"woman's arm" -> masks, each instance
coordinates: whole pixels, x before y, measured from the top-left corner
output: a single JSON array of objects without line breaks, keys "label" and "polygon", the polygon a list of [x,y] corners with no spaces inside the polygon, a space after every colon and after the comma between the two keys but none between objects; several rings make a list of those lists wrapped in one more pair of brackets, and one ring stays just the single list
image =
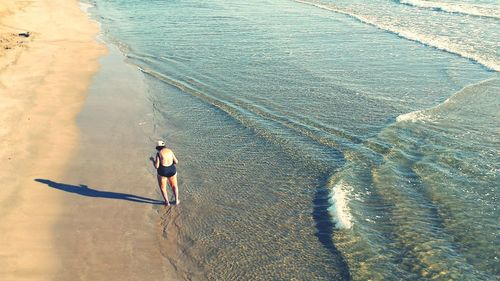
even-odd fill
[{"label": "woman's arm", "polygon": [[156,156],[154,164],[155,168],[158,169],[160,164],[159,153],[157,153]]},{"label": "woman's arm", "polygon": [[179,163],[178,162],[177,158],[176,158],[174,153],[172,151],[173,163],[175,164]]}]

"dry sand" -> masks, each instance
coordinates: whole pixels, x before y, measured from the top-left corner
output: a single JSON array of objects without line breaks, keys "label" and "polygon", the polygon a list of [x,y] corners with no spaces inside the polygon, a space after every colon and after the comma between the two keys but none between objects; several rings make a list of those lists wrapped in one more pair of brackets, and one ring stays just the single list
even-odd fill
[{"label": "dry sand", "polygon": [[[60,193],[46,191],[34,178],[47,178],[58,180],[67,162],[75,153],[78,139],[78,130],[74,119],[82,106],[91,77],[99,69],[98,58],[105,53],[105,48],[94,40],[99,28],[80,9],[77,1],[49,0],[27,1],[2,0],[0,6],[0,188],[0,280],[52,280],[61,265],[61,260],[57,258],[55,251],[55,239],[52,231],[63,206]],[[30,31],[30,36],[26,38],[17,34]]]}]

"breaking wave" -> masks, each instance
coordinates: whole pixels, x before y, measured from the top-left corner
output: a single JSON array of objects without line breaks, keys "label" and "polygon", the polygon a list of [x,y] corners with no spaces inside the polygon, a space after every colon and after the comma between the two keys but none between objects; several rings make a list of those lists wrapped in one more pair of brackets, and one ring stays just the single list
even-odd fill
[{"label": "breaking wave", "polygon": [[353,188],[341,180],[331,188],[329,203],[332,205],[327,209],[330,213],[337,229],[349,229],[353,226],[352,217],[349,206],[349,195]]},{"label": "breaking wave", "polygon": [[315,7],[341,14],[343,14],[375,27],[395,34],[403,38],[423,44],[444,51],[455,54],[478,63],[491,70],[500,71],[500,65],[496,59],[480,53],[469,51],[469,49],[474,50],[474,48],[465,49],[459,43],[453,42],[446,37],[429,34],[424,34],[387,23],[375,16],[364,15],[360,15],[346,9],[341,8],[333,4],[327,4],[314,1],[294,0],[295,2],[315,6]]},{"label": "breaking wave", "polygon": [[474,16],[487,17],[493,18],[500,19],[500,9],[497,7],[493,7],[485,5],[479,5],[451,3],[444,3],[432,1],[412,0],[400,0],[399,3],[420,8],[425,8],[447,12],[453,13],[457,13]]}]

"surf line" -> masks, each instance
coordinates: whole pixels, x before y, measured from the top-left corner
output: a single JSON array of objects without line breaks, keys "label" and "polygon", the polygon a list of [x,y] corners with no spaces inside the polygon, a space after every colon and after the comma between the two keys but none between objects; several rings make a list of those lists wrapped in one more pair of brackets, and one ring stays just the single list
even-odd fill
[{"label": "surf line", "polygon": [[396,123],[408,121],[414,122],[419,121],[432,121],[431,114],[432,116],[432,112],[444,106],[448,103],[464,94],[466,94],[469,89],[489,83],[499,79],[499,78],[495,77],[480,81],[476,83],[470,84],[464,87],[460,90],[454,93],[444,101],[432,107],[418,110],[402,114],[396,117]]},{"label": "surf line", "polygon": [[500,66],[495,62],[489,62],[481,58],[467,52],[463,52],[457,51],[445,46],[436,39],[430,38],[426,39],[421,35],[402,30],[398,30],[392,27],[379,23],[378,23],[363,16],[354,14],[340,9],[330,4],[324,4],[316,2],[312,2],[301,0],[291,0],[299,3],[316,7],[321,9],[330,11],[347,16],[374,27],[384,31],[389,32],[402,38],[408,40],[452,54],[453,54],[479,64],[491,71],[500,72]]}]

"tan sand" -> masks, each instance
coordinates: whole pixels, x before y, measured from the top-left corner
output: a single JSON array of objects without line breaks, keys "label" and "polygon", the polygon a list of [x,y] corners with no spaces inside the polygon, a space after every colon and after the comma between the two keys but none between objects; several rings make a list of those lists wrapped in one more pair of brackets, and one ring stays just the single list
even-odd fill
[{"label": "tan sand", "polygon": [[[56,179],[45,176],[38,180],[40,188],[47,192],[60,194],[65,204],[62,213],[55,226],[57,238],[57,254],[62,266],[56,276],[56,280],[125,280],[129,281],[158,280],[189,280],[192,275],[189,269],[177,273],[184,264],[184,253],[179,251],[177,235],[179,222],[172,216],[163,213],[170,210],[161,205],[161,197],[156,181],[156,173],[149,158],[155,154],[154,143],[148,139],[152,135],[150,119],[151,105],[146,97],[148,89],[143,80],[144,76],[137,68],[124,62],[124,56],[111,44],[108,54],[101,59],[101,68],[93,78],[84,106],[76,119],[81,132],[78,152],[68,165],[64,176]],[[166,234],[159,226],[161,216],[164,221],[166,216],[170,225]],[[181,206],[172,208],[180,211]]]},{"label": "tan sand", "polygon": [[[74,120],[82,105],[91,77],[99,67],[97,59],[105,53],[105,48],[96,42],[95,38],[99,27],[81,11],[76,1],[51,0],[25,1],[2,0],[0,4],[0,223],[0,280],[54,280],[53,276],[59,270],[60,262],[54,251],[56,238],[52,231],[62,207],[60,193],[48,191],[35,182],[34,178],[45,178],[58,179],[68,160],[75,154],[79,131]],[[27,39],[17,34],[30,31],[30,35]]]}]

